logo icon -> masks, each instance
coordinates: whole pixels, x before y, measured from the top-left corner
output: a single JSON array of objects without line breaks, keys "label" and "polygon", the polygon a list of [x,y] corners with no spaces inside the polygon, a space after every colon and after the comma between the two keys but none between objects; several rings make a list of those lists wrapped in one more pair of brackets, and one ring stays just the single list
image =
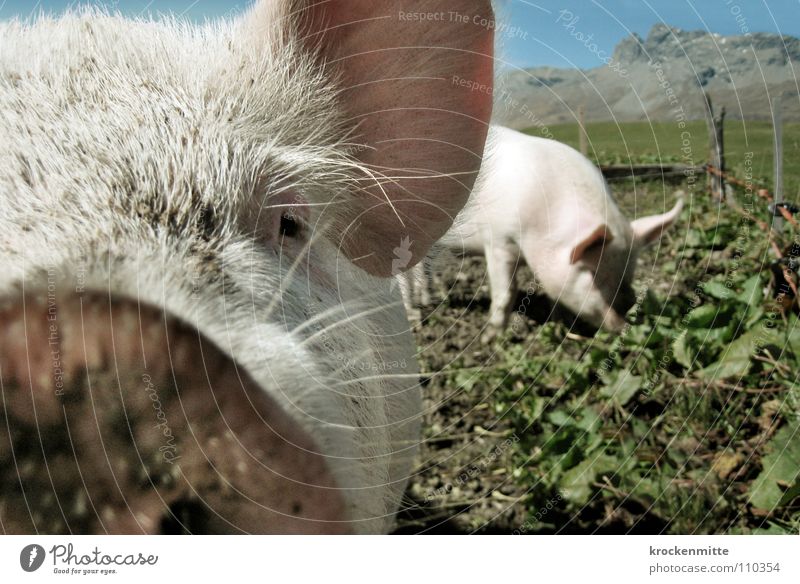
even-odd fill
[{"label": "logo icon", "polygon": [[[410,250],[412,243],[407,235],[400,241],[400,246],[393,249],[394,257],[392,263],[391,276],[398,276],[410,263],[413,256],[412,252]],[[390,285],[390,290],[393,291],[396,285],[396,280],[393,279]]]},{"label": "logo icon", "polygon": [[33,572],[39,569],[44,562],[46,554],[44,548],[41,546],[34,543],[23,548],[20,554],[20,564],[23,570],[27,572]]}]

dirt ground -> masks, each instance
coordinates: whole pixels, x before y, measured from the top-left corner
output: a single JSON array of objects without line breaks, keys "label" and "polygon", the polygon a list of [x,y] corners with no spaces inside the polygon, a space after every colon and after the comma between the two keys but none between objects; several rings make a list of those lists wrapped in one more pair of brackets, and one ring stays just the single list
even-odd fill
[{"label": "dirt ground", "polygon": [[[445,271],[443,281],[448,290],[448,299],[422,311],[422,322],[414,328],[420,353],[425,408],[424,437],[418,464],[407,492],[404,508],[398,519],[397,533],[487,533],[508,534],[521,527],[525,520],[524,489],[510,476],[513,433],[506,421],[494,411],[491,405],[493,386],[479,382],[467,389],[448,382],[446,376],[435,373],[493,366],[497,344],[482,343],[480,338],[488,317],[489,291],[483,259],[466,257],[459,269],[453,268]],[[514,315],[514,334],[503,342],[524,343],[553,308],[545,297],[536,294],[534,303],[539,314]],[[517,274],[521,289],[531,280],[531,273],[524,267]],[[557,317],[570,318],[559,309],[555,309]]]},{"label": "dirt ground", "polygon": [[[588,345],[595,331],[539,293],[525,296],[537,287],[531,273],[524,265],[517,272],[518,302],[513,311],[509,332],[499,342],[483,343],[481,337],[488,318],[489,288],[483,259],[474,257],[445,262],[441,290],[435,290],[433,306],[421,309],[421,322],[414,327],[422,371],[425,414],[423,429],[424,436],[418,464],[406,493],[405,505],[398,517],[397,533],[475,533],[506,534],[526,530],[526,522],[542,503],[533,504],[524,481],[515,479],[513,475],[519,464],[520,447],[512,442],[519,439],[509,420],[493,408],[500,400],[498,384],[482,375],[469,382],[470,372],[493,369],[504,358],[503,351],[510,345],[522,345],[536,354],[546,351],[539,337],[542,324],[550,320],[561,321],[567,326],[576,358]],[[638,532],[659,533],[666,523],[622,497],[619,505],[610,508],[599,502],[593,507],[584,509],[581,517],[561,515],[554,509],[549,515],[550,531],[627,533]],[[655,205],[652,209],[636,209],[637,198],[626,192],[620,205],[629,217],[658,211],[657,203],[664,205],[656,196],[637,199]],[[640,260],[641,273],[650,270],[658,274],[665,252],[648,248]],[[681,294],[683,283],[656,277],[652,289],[664,294]],[[678,247],[668,233],[665,240],[668,248]]]}]

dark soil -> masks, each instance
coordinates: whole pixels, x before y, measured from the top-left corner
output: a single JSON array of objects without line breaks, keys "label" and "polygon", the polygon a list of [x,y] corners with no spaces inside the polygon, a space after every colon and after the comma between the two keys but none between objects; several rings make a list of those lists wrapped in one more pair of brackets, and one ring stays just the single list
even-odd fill
[{"label": "dark soil", "polygon": [[[422,321],[415,330],[423,376],[424,405],[425,409],[424,438],[417,468],[406,493],[406,506],[399,515],[397,533],[420,533],[447,534],[472,532],[506,534],[519,528],[525,521],[525,490],[510,474],[514,435],[510,425],[492,409],[493,384],[477,382],[468,390],[448,381],[447,372],[491,367],[496,360],[497,343],[483,343],[480,339],[488,318],[489,294],[484,261],[479,258],[467,258],[459,269],[446,270],[443,280],[448,297],[434,306],[422,309]],[[538,293],[529,305],[535,307],[530,315],[521,310],[512,317],[512,334],[500,342],[527,343],[539,324],[548,318],[572,318]],[[517,275],[522,297],[532,277],[528,268],[521,268]]]}]

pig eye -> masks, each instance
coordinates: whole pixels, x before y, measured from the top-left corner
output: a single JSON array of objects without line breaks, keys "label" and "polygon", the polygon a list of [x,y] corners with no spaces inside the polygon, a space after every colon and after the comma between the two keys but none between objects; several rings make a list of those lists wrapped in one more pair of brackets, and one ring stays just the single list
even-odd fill
[{"label": "pig eye", "polygon": [[287,213],[282,215],[280,221],[280,226],[279,230],[282,237],[295,238],[299,236],[301,229],[301,225],[295,217]]}]

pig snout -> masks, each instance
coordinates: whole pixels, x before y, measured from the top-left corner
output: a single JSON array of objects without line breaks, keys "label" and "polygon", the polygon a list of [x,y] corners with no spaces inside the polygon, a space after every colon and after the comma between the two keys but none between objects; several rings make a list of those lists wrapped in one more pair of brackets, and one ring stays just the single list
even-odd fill
[{"label": "pig snout", "polygon": [[611,306],[603,323],[603,327],[612,331],[620,331],[626,324],[625,316],[636,303],[636,293],[630,285],[623,283],[617,291],[612,301]]},{"label": "pig snout", "polygon": [[600,327],[611,332],[618,332],[623,330],[626,324],[625,313],[617,312],[613,307],[604,314]]},{"label": "pig snout", "polygon": [[636,302],[635,293],[631,290],[620,289],[615,296],[611,304],[603,314],[601,320],[594,325],[611,332],[618,332],[624,329],[627,323],[626,319],[626,315]]},{"label": "pig snout", "polygon": [[97,294],[55,293],[21,294],[0,306],[0,427],[0,471],[5,478],[0,500],[5,533],[339,533],[348,531],[343,500],[325,461],[312,440],[240,366],[194,329],[156,309],[133,301]]}]

